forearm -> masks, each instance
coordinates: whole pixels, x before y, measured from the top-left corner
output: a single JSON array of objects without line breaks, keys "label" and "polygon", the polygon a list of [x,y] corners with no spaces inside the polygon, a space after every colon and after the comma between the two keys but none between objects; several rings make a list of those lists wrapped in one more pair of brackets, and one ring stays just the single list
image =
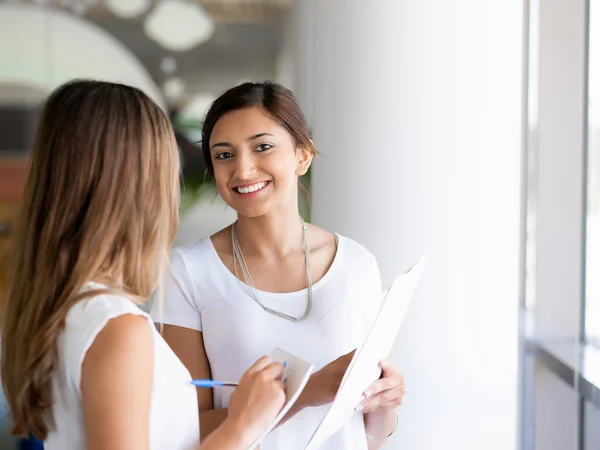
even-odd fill
[{"label": "forearm", "polygon": [[319,398],[317,393],[315,396],[315,391],[314,387],[315,383],[314,379],[311,377],[303,390],[296,401],[289,410],[279,423],[278,426],[282,425],[299,413],[303,410],[307,408],[319,406]]},{"label": "forearm", "polygon": [[[227,418],[228,408],[222,408],[220,409],[207,410],[199,413],[200,421],[200,426],[201,440],[203,441],[217,429],[220,425],[224,423]],[[278,424],[277,427],[282,425],[308,406],[308,399],[302,393],[294,404]]]},{"label": "forearm", "polygon": [[374,439],[367,439],[368,449],[371,450],[377,450],[385,443],[388,437],[393,431],[397,424],[397,415],[395,410],[384,410],[380,411],[374,411],[364,414],[365,430],[367,435]]},{"label": "forearm", "polygon": [[199,416],[200,422],[200,427],[201,441],[203,442],[212,433],[220,426],[224,423],[227,418],[228,409],[224,408],[216,409],[208,410],[200,412]]},{"label": "forearm", "polygon": [[302,393],[297,400],[288,411],[284,417],[282,419],[277,425],[277,427],[281,426],[282,425],[292,418],[301,411],[306,408],[306,405],[304,405],[302,397]]},{"label": "forearm", "polygon": [[[221,426],[214,430],[206,440],[203,439],[199,450],[246,450],[252,443],[242,428],[224,421]],[[212,410],[215,411],[222,411],[220,410]]]}]

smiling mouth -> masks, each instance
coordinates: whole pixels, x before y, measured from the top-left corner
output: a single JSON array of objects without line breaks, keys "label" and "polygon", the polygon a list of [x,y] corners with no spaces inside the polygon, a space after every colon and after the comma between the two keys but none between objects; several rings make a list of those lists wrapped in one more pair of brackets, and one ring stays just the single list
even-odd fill
[{"label": "smiling mouth", "polygon": [[237,187],[233,188],[233,189],[236,193],[244,195],[258,192],[265,188],[268,184],[270,182],[266,181],[261,181],[263,182],[254,183],[254,184]]}]

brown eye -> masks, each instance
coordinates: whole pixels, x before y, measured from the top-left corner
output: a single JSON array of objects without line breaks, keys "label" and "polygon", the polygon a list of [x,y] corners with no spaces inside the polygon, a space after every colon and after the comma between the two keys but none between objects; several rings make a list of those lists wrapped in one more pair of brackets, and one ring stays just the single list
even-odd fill
[{"label": "brown eye", "polygon": [[259,144],[256,149],[260,152],[266,151],[272,148],[273,146],[269,144]]},{"label": "brown eye", "polygon": [[215,156],[215,159],[220,160],[222,160],[230,158],[232,156],[234,156],[229,152],[221,152]]}]

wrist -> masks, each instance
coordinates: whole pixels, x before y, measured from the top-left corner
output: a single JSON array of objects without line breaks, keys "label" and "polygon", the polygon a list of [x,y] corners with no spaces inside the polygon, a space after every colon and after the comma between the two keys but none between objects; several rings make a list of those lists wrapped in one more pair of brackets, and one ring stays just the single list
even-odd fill
[{"label": "wrist", "polygon": [[313,393],[313,386],[314,382],[312,374],[306,385],[298,397],[292,408],[296,413],[310,407],[316,406]]},{"label": "wrist", "polygon": [[368,438],[372,440],[385,440],[392,436],[397,430],[399,423],[399,417],[397,409],[387,409],[385,410],[372,411],[364,414],[365,430]]},{"label": "wrist", "polygon": [[396,417],[397,409],[382,409],[380,410],[376,410],[364,413],[365,418],[374,422],[377,421],[384,420],[390,417]]},{"label": "wrist", "polygon": [[288,415],[294,416],[295,415],[307,408],[311,406],[307,401],[307,397],[303,397],[302,393],[300,395],[291,407],[288,413]]},{"label": "wrist", "polygon": [[253,440],[252,436],[249,435],[248,430],[241,422],[232,420],[228,417],[215,432],[219,434],[220,439],[218,440],[224,444],[222,444],[224,448],[245,448],[250,446]]}]

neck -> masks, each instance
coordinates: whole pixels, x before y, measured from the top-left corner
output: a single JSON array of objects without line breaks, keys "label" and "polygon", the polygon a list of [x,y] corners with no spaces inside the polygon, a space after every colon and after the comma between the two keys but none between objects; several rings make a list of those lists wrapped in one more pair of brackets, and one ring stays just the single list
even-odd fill
[{"label": "neck", "polygon": [[297,210],[283,214],[280,212],[273,214],[253,218],[249,218],[238,216],[238,221],[235,230],[240,244],[245,254],[251,255],[283,257],[293,252],[300,251],[304,252],[303,230],[300,217]]}]

